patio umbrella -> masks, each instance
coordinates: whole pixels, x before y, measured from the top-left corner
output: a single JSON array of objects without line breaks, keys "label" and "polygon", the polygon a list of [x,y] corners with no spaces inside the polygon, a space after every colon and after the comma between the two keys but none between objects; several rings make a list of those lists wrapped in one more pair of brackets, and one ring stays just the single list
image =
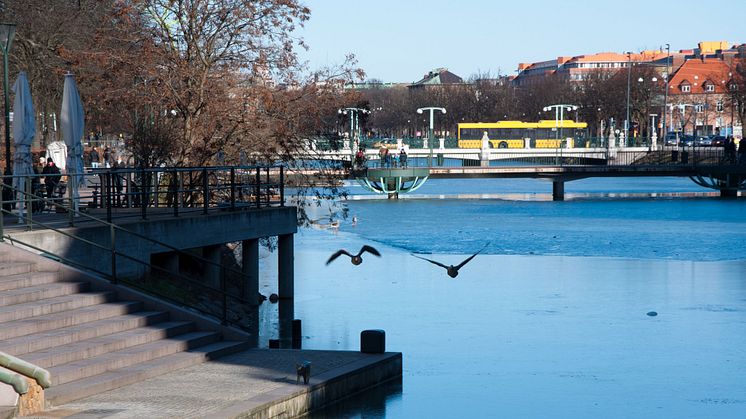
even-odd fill
[{"label": "patio umbrella", "polygon": [[[13,123],[13,128],[15,149],[13,163],[13,186],[20,190],[26,190],[26,182],[30,181],[30,177],[34,172],[30,147],[36,133],[35,118],[35,114],[26,73],[21,70],[13,87],[15,95],[13,109],[14,114]],[[22,208],[19,204],[19,215],[22,214]],[[20,195],[18,199],[23,199],[24,195]]]},{"label": "patio umbrella", "polygon": [[67,148],[66,173],[70,182],[70,186],[73,196],[75,209],[78,210],[79,200],[79,194],[78,190],[83,184],[83,146],[81,141],[84,130],[84,116],[83,107],[75,81],[72,74],[68,73],[65,77],[63,93],[63,100],[60,114],[62,135]]}]

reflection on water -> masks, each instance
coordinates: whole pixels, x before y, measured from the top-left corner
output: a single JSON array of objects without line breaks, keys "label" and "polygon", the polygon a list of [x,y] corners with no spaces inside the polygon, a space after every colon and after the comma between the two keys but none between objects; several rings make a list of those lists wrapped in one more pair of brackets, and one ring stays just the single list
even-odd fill
[{"label": "reflection on water", "polygon": [[364,397],[357,396],[346,399],[325,408],[302,417],[309,419],[344,418],[346,417],[373,418],[383,418],[387,416],[387,405],[393,405],[401,402],[402,392],[402,384],[401,380],[392,380],[365,391]]}]

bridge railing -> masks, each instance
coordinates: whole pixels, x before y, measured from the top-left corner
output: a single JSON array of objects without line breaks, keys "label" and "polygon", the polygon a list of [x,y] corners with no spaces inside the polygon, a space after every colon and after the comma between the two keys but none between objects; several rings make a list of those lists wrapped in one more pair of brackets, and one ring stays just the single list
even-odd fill
[{"label": "bridge railing", "polygon": [[378,154],[368,153],[364,165],[369,168],[424,167],[453,167],[486,166],[515,167],[532,166],[583,166],[587,165],[600,166],[663,165],[683,165],[714,166],[726,164],[735,164],[737,160],[735,153],[728,154],[722,147],[699,147],[693,146],[679,147],[665,146],[654,150],[650,147],[589,148],[495,149],[484,150],[476,149],[436,149],[431,156],[427,150],[410,150],[404,163],[397,152],[390,154],[388,160],[382,160]]}]

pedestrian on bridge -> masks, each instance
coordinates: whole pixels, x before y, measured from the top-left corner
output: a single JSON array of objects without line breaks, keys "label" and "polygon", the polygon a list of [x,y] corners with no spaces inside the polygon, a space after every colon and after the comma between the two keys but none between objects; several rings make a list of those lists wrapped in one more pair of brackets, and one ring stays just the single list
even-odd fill
[{"label": "pedestrian on bridge", "polygon": [[724,143],[724,159],[726,164],[732,164],[736,162],[736,145],[732,136],[729,136]]},{"label": "pedestrian on bridge", "polygon": [[404,148],[400,149],[399,160],[400,165],[402,168],[406,168],[407,166],[407,154]]}]

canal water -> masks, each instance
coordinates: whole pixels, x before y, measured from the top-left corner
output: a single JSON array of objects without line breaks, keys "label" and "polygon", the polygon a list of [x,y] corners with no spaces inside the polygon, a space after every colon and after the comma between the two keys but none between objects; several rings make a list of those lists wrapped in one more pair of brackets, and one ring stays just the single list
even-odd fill
[{"label": "canal water", "polygon": [[[330,212],[323,206],[317,210],[319,223],[296,234],[296,317],[303,320],[303,349],[358,350],[360,330],[384,329],[387,350],[404,352],[404,372],[401,382],[391,383],[331,407],[310,417],[395,418],[533,417],[614,418],[646,417],[741,418],[746,410],[746,264],[746,199],[724,200],[686,179],[666,178],[634,179],[593,179],[566,183],[567,202],[551,202],[551,183],[533,180],[431,180],[414,195],[395,201],[381,200],[350,183],[351,198],[342,204],[349,210],[337,229],[324,228]],[[363,265],[355,266],[343,257],[326,266],[329,255],[340,247],[356,251],[364,243],[380,250],[382,258],[365,253]],[[462,268],[456,280],[448,277],[444,269],[412,256],[411,253],[453,265],[483,248],[483,252]],[[276,306],[264,304],[263,341],[276,334]],[[264,276],[261,292],[276,292],[276,279]],[[265,257],[262,272],[275,272],[276,257]]]}]

